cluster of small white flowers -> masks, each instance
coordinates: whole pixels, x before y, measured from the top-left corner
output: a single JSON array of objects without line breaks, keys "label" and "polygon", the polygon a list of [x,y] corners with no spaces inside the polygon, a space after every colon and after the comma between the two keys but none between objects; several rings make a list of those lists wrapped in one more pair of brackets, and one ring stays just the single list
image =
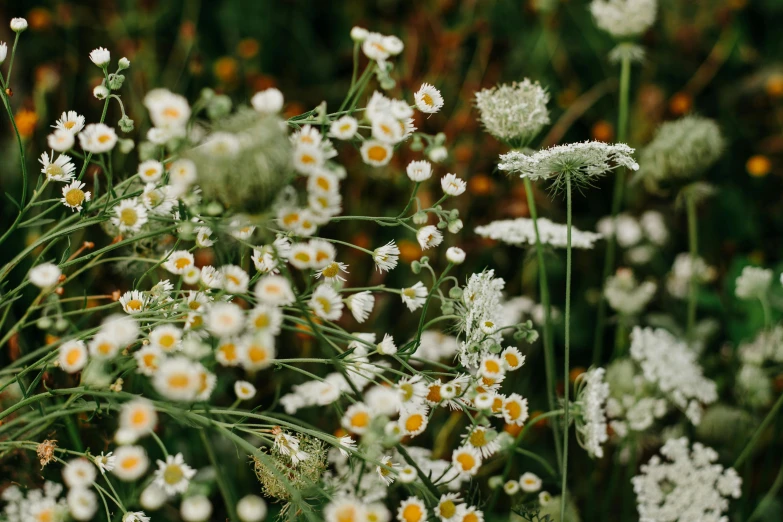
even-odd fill
[{"label": "cluster of small white flowers", "polygon": [[498,169],[514,173],[523,178],[528,178],[533,181],[555,178],[564,175],[589,178],[603,175],[608,171],[618,167],[623,166],[631,170],[638,170],[639,166],[633,158],[634,149],[624,144],[611,144],[595,141],[589,141],[555,146],[530,154],[518,151],[514,151],[501,155]]},{"label": "cluster of small white flowers", "polygon": [[624,38],[641,35],[656,21],[657,0],[593,0],[590,5],[590,10],[598,27],[617,38]]},{"label": "cluster of small white flowers", "polygon": [[[64,520],[68,512],[68,504],[65,498],[58,498],[63,490],[63,486],[54,482],[46,481],[42,489],[29,490],[25,493],[17,486],[12,484],[2,492],[2,499],[6,504],[3,509],[4,520],[8,522],[22,522],[47,520],[56,521]],[[77,518],[77,520],[88,520],[89,518]]]},{"label": "cluster of small white flowers", "polygon": [[639,284],[636,280],[632,271],[628,269],[619,269],[615,275],[608,278],[605,284],[604,291],[604,295],[610,307],[622,315],[635,316],[641,313],[655,294],[657,286],[654,282],[646,281]]},{"label": "cluster of small white flowers", "polygon": [[699,520],[705,522],[724,522],[729,519],[724,515],[729,507],[729,498],[740,498],[742,480],[733,468],[725,468],[717,463],[718,455],[716,451],[697,442],[691,446],[686,438],[669,439],[661,449],[662,458],[656,455],[641,467],[641,474],[631,479],[637,498],[637,506],[641,522],[687,522]]},{"label": "cluster of small white flowers", "polygon": [[493,324],[495,328],[508,325],[501,325],[496,322],[501,315],[502,291],[505,286],[505,281],[501,278],[494,278],[494,270],[488,270],[483,272],[471,275],[464,290],[458,312],[461,317],[460,324],[460,333],[464,336],[460,341],[459,358],[462,365],[468,368],[476,368],[480,359],[488,352],[493,345],[499,345],[502,341],[502,335],[498,332],[487,333],[482,326],[487,323]]},{"label": "cluster of small white flowers", "polygon": [[737,394],[739,399],[753,407],[758,408],[768,406],[773,397],[773,381],[766,366],[769,363],[778,364],[783,362],[783,326],[777,325],[770,329],[760,331],[752,341],[743,343],[739,346],[737,353],[742,365],[736,377]]},{"label": "cluster of small white flowers", "polygon": [[532,82],[526,78],[521,82],[515,82],[511,84],[504,84],[491,88],[481,90],[475,94],[477,107],[480,113],[480,119],[487,132],[496,138],[519,148],[527,145],[541,130],[544,126],[550,123],[549,113],[546,106],[549,100],[549,95],[543,87],[537,82]]},{"label": "cluster of small white flowers", "polygon": [[663,216],[659,211],[645,211],[639,218],[627,213],[619,213],[613,220],[611,216],[607,216],[599,220],[595,229],[606,238],[614,236],[619,246],[627,250],[626,257],[629,262],[639,266],[649,262],[659,247],[663,246],[668,242],[669,233]]},{"label": "cluster of small white flowers", "polygon": [[605,405],[610,393],[609,385],[604,380],[605,370],[601,368],[594,368],[580,375],[578,384],[580,388],[577,394],[577,400],[581,405],[581,414],[577,419],[577,431],[580,443],[592,458],[603,458],[603,445],[608,439],[606,410]]},{"label": "cluster of small white flowers", "polygon": [[673,296],[682,299],[688,295],[692,277],[695,277],[698,284],[703,284],[713,281],[717,276],[717,272],[714,267],[707,265],[705,261],[700,257],[696,257],[694,262],[693,257],[687,253],[681,253],[676,257],[666,281],[666,287],[669,293]]},{"label": "cluster of small white flowers", "polygon": [[772,270],[749,266],[743,268],[742,272],[735,282],[735,292],[737,297],[741,299],[764,299],[767,292],[771,285],[773,274]]},{"label": "cluster of small white flowers", "polygon": [[[518,218],[511,220],[499,220],[477,227],[474,231],[480,236],[514,245],[536,245],[535,225],[537,226],[541,243],[555,247],[562,248],[567,247],[568,229],[566,225],[554,223],[546,218],[538,218],[535,223],[531,218]],[[571,247],[576,248],[591,249],[598,240],[602,238],[602,234],[583,231],[571,227]]]},{"label": "cluster of small white flowers", "polygon": [[640,366],[645,380],[656,385],[661,392],[677,407],[682,410],[694,425],[699,425],[704,405],[717,401],[717,388],[713,381],[704,377],[695,355],[685,342],[679,340],[665,330],[635,327],[631,335],[630,355]]}]

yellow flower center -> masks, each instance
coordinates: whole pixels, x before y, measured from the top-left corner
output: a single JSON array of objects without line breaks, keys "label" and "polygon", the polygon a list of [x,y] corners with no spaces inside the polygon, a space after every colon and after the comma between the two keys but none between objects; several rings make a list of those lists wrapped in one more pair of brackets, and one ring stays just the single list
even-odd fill
[{"label": "yellow flower center", "polygon": [[137,299],[132,299],[128,301],[126,305],[128,309],[133,310],[141,310],[143,304],[141,300]]},{"label": "yellow flower center", "polygon": [[422,415],[418,414],[414,414],[409,416],[405,423],[405,427],[408,432],[415,432],[421,429],[424,421]]},{"label": "yellow flower center", "polygon": [[121,461],[120,466],[122,468],[128,470],[132,469],[138,466],[140,459],[135,456],[131,456]]},{"label": "yellow flower center", "polygon": [[470,434],[469,439],[470,444],[475,447],[480,447],[484,446],[487,442],[485,435],[484,429],[476,429]]},{"label": "yellow flower center", "polygon": [[408,504],[403,510],[401,514],[402,518],[405,522],[418,522],[422,520],[423,514],[422,508],[416,504]]},{"label": "yellow flower center", "polygon": [[368,150],[368,158],[374,161],[378,161],[378,162],[382,161],[386,159],[388,154],[386,149],[384,147],[377,145],[373,145]]},{"label": "yellow flower center", "polygon": [[186,257],[182,257],[177,259],[174,261],[174,266],[178,269],[183,269],[190,265],[191,261]]},{"label": "yellow flower center", "polygon": [[267,358],[266,350],[262,347],[257,345],[254,345],[249,348],[248,353],[248,357],[252,363],[259,363],[265,361]]},{"label": "yellow flower center", "polygon": [[135,208],[125,208],[120,211],[120,221],[123,225],[128,226],[133,226],[137,223],[138,219],[138,214]]},{"label": "yellow flower center", "polygon": [[165,333],[160,336],[159,340],[159,344],[164,348],[169,349],[173,347],[176,343],[176,337],[169,333]]},{"label": "yellow flower center", "polygon": [[259,329],[263,329],[268,327],[270,323],[270,320],[267,314],[263,313],[255,317],[254,324],[255,328]]},{"label": "yellow flower center", "polygon": [[231,343],[227,343],[220,346],[219,350],[226,361],[233,362],[237,357],[235,344]]},{"label": "yellow flower center", "polygon": [[64,173],[63,169],[59,166],[55,164],[49,164],[45,169],[47,176],[52,177],[60,176]]},{"label": "yellow flower center", "polygon": [[323,275],[328,278],[332,278],[338,275],[340,268],[338,262],[332,262],[323,269],[322,272]]},{"label": "yellow flower center", "polygon": [[166,483],[173,485],[178,483],[184,478],[184,474],[182,470],[179,465],[173,464],[169,464],[165,469],[163,474],[163,478]]},{"label": "yellow flower center", "polygon": [[474,468],[476,462],[474,457],[468,453],[462,453],[456,457],[456,461],[461,467],[463,471],[468,471]]},{"label": "yellow flower center", "polygon": [[131,416],[131,423],[136,426],[144,425],[147,421],[147,415],[145,411],[140,409],[133,412]]},{"label": "yellow flower center", "polygon": [[99,136],[98,135],[97,141],[102,144],[104,144],[110,141],[111,140],[111,136],[107,134],[103,134]]},{"label": "yellow flower center", "polygon": [[82,204],[85,198],[85,193],[81,190],[77,188],[72,188],[66,193],[65,198],[66,202],[69,206],[76,207]]},{"label": "yellow flower center", "polygon": [[66,362],[70,365],[75,365],[80,360],[82,355],[80,350],[76,348],[72,348],[66,355]]},{"label": "yellow flower center", "polygon": [[74,121],[66,121],[62,124],[64,128],[69,130],[73,128],[76,124],[76,122]]},{"label": "yellow flower center", "polygon": [[511,401],[504,405],[505,412],[508,412],[510,418],[515,419],[519,418],[522,412],[521,405],[515,401]]},{"label": "yellow flower center", "polygon": [[318,302],[322,309],[323,313],[328,314],[331,310],[332,308],[331,303],[327,298],[323,297],[320,297],[316,298],[317,303]]},{"label": "yellow flower center", "polygon": [[451,500],[447,500],[439,504],[440,516],[447,519],[450,518],[456,514],[456,507],[455,503]]},{"label": "yellow flower center", "polygon": [[190,379],[188,375],[183,373],[180,373],[171,375],[168,379],[168,383],[171,388],[179,389],[188,387],[190,383]]},{"label": "yellow flower center", "polygon": [[432,97],[427,93],[423,93],[422,96],[422,100],[424,104],[430,106],[434,106],[434,101]]},{"label": "yellow flower center", "polygon": [[369,423],[369,414],[366,412],[359,412],[354,414],[351,420],[351,425],[356,428],[361,428],[366,427]]}]

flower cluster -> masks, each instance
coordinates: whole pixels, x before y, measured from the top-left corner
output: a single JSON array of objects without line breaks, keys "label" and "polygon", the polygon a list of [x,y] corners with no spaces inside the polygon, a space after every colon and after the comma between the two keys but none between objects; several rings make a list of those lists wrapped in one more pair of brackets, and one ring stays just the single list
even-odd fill
[{"label": "flower cluster", "polygon": [[[536,245],[536,226],[538,230],[538,234],[541,243],[558,248],[565,248],[568,243],[568,230],[566,225],[554,223],[546,218],[540,218],[535,221],[527,218],[519,218],[512,220],[501,220],[477,227],[475,231],[477,235],[512,245]],[[571,248],[591,249],[598,240],[602,238],[602,234],[582,231],[572,227],[570,231]]]}]

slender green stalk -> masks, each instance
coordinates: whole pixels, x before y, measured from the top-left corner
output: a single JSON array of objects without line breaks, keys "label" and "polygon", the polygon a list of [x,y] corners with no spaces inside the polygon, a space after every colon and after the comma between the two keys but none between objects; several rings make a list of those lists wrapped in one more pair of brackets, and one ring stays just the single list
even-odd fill
[{"label": "slender green stalk", "polygon": [[698,251],[697,217],[695,200],[691,194],[686,194],[686,200],[689,246],[691,265],[691,270],[689,286],[688,306],[687,315],[687,339],[692,340],[696,317],[697,277],[695,268]]},{"label": "slender green stalk", "polygon": [[[617,127],[617,142],[625,142],[627,138],[630,80],[630,60],[628,56],[624,56],[621,63],[620,84],[620,92]],[[599,301],[593,352],[593,365],[599,365],[602,357],[604,333],[606,321],[607,309],[606,301],[602,296]],[[613,225],[622,206],[625,182],[625,168],[620,168],[616,170],[611,215]],[[606,281],[615,267],[616,247],[616,237],[613,233],[607,240],[607,244],[603,270],[602,283]]]},{"label": "slender green stalk", "polygon": [[763,513],[762,508],[767,506],[776,498],[779,491],[783,485],[783,465],[782,465],[770,489],[761,501],[760,501],[747,520],[750,522],[754,520]]},{"label": "slender green stalk", "polygon": [[560,521],[565,520],[565,511],[567,491],[568,438],[569,422],[569,410],[570,370],[569,366],[570,348],[570,315],[572,248],[571,243],[572,221],[572,198],[571,177],[570,173],[566,173],[567,213],[567,250],[566,273],[565,322],[564,363],[564,408],[563,443],[563,459],[561,467],[562,487],[560,513]]},{"label": "slender green stalk", "polygon": [[734,463],[733,467],[736,469],[743,464],[752,453],[753,450],[763,433],[775,417],[783,405],[783,393],[782,393],[772,408],[753,434],[741,453]]},{"label": "slender green stalk", "polygon": [[[552,332],[550,299],[545,261],[544,259],[543,246],[540,240],[539,230],[537,224],[537,210],[533,194],[532,182],[526,176],[523,180],[527,197],[528,204],[536,238],[536,250],[538,266],[538,272],[541,300],[544,311],[544,327],[543,336],[548,403],[550,410],[554,410],[556,406],[555,358]],[[557,420],[552,418],[552,427],[554,436],[557,461],[559,467],[562,462],[562,454]]]},{"label": "slender green stalk", "polygon": [[215,468],[217,484],[226,505],[226,510],[230,520],[238,520],[235,503],[233,498],[231,489],[225,480],[225,477],[212,447],[212,445],[207,436],[207,430],[202,429],[200,432],[201,439],[205,450],[212,465]]}]

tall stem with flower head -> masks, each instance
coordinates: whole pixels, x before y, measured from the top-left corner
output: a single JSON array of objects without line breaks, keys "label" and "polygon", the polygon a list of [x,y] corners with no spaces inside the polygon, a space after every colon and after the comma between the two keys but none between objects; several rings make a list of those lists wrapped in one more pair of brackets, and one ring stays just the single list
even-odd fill
[{"label": "tall stem with flower head", "polygon": [[[627,136],[630,77],[630,56],[624,55],[621,62],[619,107],[618,111],[617,134],[617,141],[625,143]],[[599,301],[598,312],[593,351],[593,365],[599,364],[602,356],[604,334],[607,310],[606,300],[602,296]],[[625,168],[619,168],[615,175],[615,181],[613,194],[611,219],[614,227],[618,215],[622,206],[625,182]],[[616,231],[607,240],[607,245],[602,277],[602,284],[610,276],[615,264],[616,252]]]},{"label": "tall stem with flower head", "polygon": [[566,276],[565,317],[564,368],[564,396],[563,457],[561,467],[561,490],[560,520],[564,520],[567,490],[568,438],[569,420],[569,391],[570,385],[569,376],[570,370],[569,366],[570,348],[570,304],[572,252],[571,243],[572,219],[572,206],[571,173],[565,172],[566,186],[567,208],[567,243]]},{"label": "tall stem with flower head", "polygon": [[[544,310],[544,327],[543,336],[545,363],[545,372],[547,384],[547,393],[550,410],[555,410],[556,399],[555,359],[551,325],[551,309],[546,267],[544,259],[543,246],[541,242],[537,221],[537,210],[533,194],[533,189],[530,178],[523,178],[527,199],[536,239],[536,249],[538,265],[538,274],[542,306]],[[556,454],[558,465],[562,463],[562,453],[557,420],[554,417],[551,421],[554,437]]]}]

